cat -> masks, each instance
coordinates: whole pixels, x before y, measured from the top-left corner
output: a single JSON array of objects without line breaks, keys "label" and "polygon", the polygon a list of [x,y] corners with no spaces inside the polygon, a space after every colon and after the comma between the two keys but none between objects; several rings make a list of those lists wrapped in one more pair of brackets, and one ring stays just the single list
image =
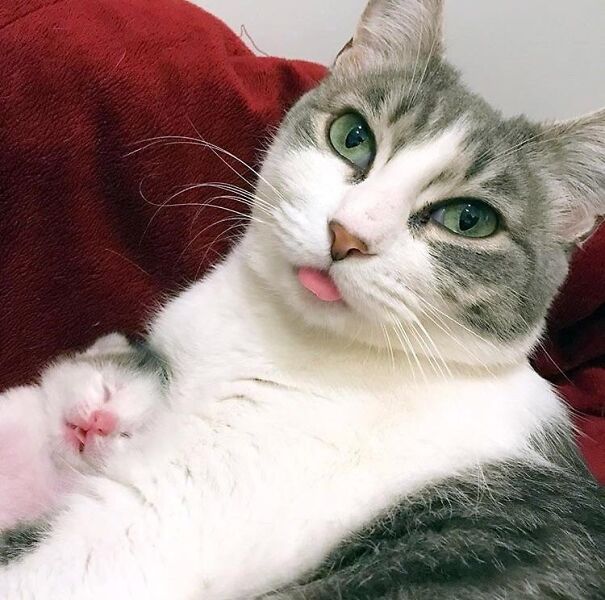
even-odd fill
[{"label": "cat", "polygon": [[603,493],[587,472],[575,448],[570,415],[552,387],[532,370],[527,358],[539,342],[549,307],[566,277],[573,248],[588,236],[605,210],[605,110],[566,123],[538,124],[524,118],[506,119],[465,88],[443,55],[441,0],[371,0],[349,45],[340,53],[329,76],[289,111],[263,163],[247,232],[223,263],[159,310],[143,343],[134,344],[117,334],[102,339],[89,351],[55,362],[33,386],[7,391],[0,400],[0,516],[5,529],[0,541],[0,598],[11,600],[196,599],[274,598],[279,599],[595,599],[604,597],[605,506]]}]

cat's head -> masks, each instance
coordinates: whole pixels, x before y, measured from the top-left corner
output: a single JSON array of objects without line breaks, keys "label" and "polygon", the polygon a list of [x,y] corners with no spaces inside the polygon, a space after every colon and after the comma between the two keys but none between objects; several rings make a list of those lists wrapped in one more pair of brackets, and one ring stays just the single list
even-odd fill
[{"label": "cat's head", "polygon": [[532,123],[524,118],[506,119],[461,84],[458,73],[444,60],[442,42],[442,2],[438,0],[371,0],[351,43],[340,53],[329,76],[290,111],[267,155],[259,184],[255,217],[246,242],[251,264],[272,293],[277,293],[307,324],[378,345],[411,348],[418,354],[476,364],[512,362],[526,355],[540,337],[547,310],[566,277],[572,248],[589,234],[605,210],[605,110],[572,122],[553,124]]}]

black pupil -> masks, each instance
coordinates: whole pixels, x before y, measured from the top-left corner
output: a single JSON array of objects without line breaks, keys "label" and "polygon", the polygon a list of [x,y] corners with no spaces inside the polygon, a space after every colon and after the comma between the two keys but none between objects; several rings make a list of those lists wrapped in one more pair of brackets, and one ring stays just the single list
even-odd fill
[{"label": "black pupil", "polygon": [[459,223],[460,231],[468,231],[476,227],[480,220],[480,210],[475,206],[470,204],[465,206],[460,215]]},{"label": "black pupil", "polygon": [[352,129],[348,134],[345,141],[345,146],[349,149],[357,147],[364,143],[367,139],[367,133],[364,125],[360,124]]}]

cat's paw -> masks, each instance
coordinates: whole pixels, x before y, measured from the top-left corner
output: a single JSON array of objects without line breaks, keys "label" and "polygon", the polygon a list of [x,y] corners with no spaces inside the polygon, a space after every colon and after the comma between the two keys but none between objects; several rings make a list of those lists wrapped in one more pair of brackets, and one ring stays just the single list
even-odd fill
[{"label": "cat's paw", "polygon": [[72,465],[84,462],[94,466],[102,465],[109,455],[125,448],[131,438],[147,428],[153,414],[161,403],[161,384],[154,374],[135,369],[129,366],[127,361],[100,358],[88,359],[86,354],[57,364],[45,372],[41,381],[41,388],[45,396],[45,407],[50,418],[52,442],[56,456]]},{"label": "cat's paw", "polygon": [[42,406],[43,397],[38,386],[28,386],[9,390],[0,395],[0,531],[14,527],[21,522],[33,521],[42,517],[51,511],[63,489],[62,481],[52,460],[47,442],[47,425]]}]

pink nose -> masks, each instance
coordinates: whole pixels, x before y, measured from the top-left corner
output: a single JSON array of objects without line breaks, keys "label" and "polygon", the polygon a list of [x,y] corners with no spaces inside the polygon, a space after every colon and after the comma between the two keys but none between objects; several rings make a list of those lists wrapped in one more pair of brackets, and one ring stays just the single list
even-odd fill
[{"label": "pink nose", "polygon": [[368,255],[369,253],[367,244],[357,237],[349,232],[346,228],[336,221],[331,221],[329,227],[332,235],[331,256],[334,261],[339,261],[343,260],[352,254],[357,254]]},{"label": "pink nose", "polygon": [[111,412],[103,410],[97,410],[93,412],[89,425],[91,431],[98,435],[105,436],[111,435],[115,430],[118,424],[118,420],[115,414]]}]

